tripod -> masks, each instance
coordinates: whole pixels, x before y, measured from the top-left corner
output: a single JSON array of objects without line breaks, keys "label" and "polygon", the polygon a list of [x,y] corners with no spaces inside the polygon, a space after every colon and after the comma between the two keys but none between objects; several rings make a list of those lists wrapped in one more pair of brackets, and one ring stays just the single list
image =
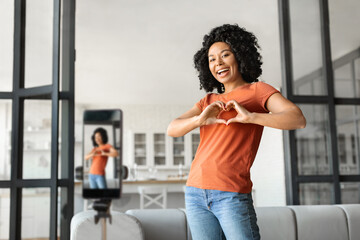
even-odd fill
[{"label": "tripod", "polygon": [[93,209],[97,211],[97,215],[95,215],[95,224],[97,224],[101,219],[102,229],[102,240],[106,240],[107,239],[106,232],[106,218],[109,218],[110,225],[112,221],[112,220],[110,212],[111,199],[99,199],[101,200],[96,200],[93,205]]}]

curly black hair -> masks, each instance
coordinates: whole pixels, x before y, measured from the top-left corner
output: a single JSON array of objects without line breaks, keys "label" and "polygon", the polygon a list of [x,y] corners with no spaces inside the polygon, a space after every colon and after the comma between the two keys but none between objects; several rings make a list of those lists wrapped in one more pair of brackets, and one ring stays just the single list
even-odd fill
[{"label": "curly black hair", "polygon": [[92,138],[91,136],[92,142],[94,147],[97,147],[98,145],[95,140],[95,135],[96,133],[100,133],[102,140],[102,141],[105,145],[108,141],[108,137],[107,132],[104,128],[98,127],[100,128],[96,128],[93,133]]},{"label": "curly black hair", "polygon": [[232,25],[228,23],[212,29],[209,34],[204,36],[203,40],[202,47],[194,56],[194,61],[195,67],[199,74],[198,76],[200,80],[200,89],[203,89],[207,92],[211,92],[216,88],[219,94],[224,92],[224,87],[222,83],[218,82],[210,72],[208,58],[208,49],[216,42],[224,42],[228,44],[233,52],[238,63],[240,73],[245,81],[249,83],[258,81],[258,77],[261,75],[262,71],[261,67],[262,63],[262,58],[258,50],[260,47],[258,44],[257,39],[253,34],[240,27],[236,24]]}]

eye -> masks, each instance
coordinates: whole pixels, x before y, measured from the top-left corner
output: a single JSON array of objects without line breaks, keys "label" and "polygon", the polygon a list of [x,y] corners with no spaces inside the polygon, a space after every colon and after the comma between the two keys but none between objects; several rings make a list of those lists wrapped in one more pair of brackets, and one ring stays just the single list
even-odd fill
[{"label": "eye", "polygon": [[222,58],[224,58],[230,55],[229,53],[226,53],[222,55]]},{"label": "eye", "polygon": [[209,61],[210,62],[212,62],[216,60],[214,58],[210,58]]}]

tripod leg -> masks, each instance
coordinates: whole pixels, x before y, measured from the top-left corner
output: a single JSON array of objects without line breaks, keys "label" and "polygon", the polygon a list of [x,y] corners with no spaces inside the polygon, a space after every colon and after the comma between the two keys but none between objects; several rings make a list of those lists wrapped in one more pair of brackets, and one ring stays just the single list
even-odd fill
[{"label": "tripod leg", "polygon": [[102,240],[106,240],[106,236],[107,238],[106,233],[106,218],[103,218],[101,219],[102,223]]}]

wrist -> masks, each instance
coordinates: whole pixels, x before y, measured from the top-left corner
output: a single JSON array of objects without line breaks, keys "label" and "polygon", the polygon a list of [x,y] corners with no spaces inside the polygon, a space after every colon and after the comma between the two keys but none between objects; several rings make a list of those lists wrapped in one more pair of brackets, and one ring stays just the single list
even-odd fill
[{"label": "wrist", "polygon": [[196,115],[198,116],[194,116],[193,119],[196,127],[200,127],[204,125],[204,123],[201,119],[200,115]]},{"label": "wrist", "polygon": [[195,125],[195,127],[200,127],[201,126],[200,122],[200,118],[199,115],[194,116],[192,118],[193,122]]},{"label": "wrist", "polygon": [[254,112],[250,113],[249,113],[248,117],[249,115],[248,122],[246,123],[256,124],[256,120],[258,116],[258,114]]}]

